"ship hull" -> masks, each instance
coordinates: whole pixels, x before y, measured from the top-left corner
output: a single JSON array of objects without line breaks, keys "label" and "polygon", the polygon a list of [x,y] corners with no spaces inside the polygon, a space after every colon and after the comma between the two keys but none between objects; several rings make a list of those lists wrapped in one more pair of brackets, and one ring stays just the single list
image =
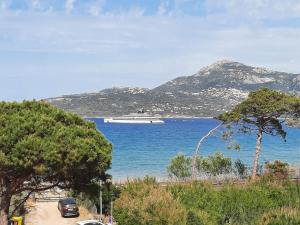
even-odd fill
[{"label": "ship hull", "polygon": [[104,123],[116,123],[133,124],[162,124],[165,122],[162,120],[157,119],[149,120],[132,119],[116,119],[110,118],[112,119],[104,119]]}]

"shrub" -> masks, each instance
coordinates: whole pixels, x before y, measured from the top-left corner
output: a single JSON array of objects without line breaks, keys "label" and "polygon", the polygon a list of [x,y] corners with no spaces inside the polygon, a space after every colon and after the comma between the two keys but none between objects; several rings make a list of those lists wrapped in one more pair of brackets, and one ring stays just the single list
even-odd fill
[{"label": "shrub", "polygon": [[197,167],[199,171],[202,171],[214,176],[221,174],[228,173],[232,171],[232,165],[231,158],[224,157],[222,153],[221,153],[218,152],[213,155],[209,156],[206,158],[199,158]]},{"label": "shrub", "polygon": [[205,212],[201,210],[189,210],[187,213],[187,224],[190,225],[213,225],[216,223],[214,223],[210,220],[209,215]]},{"label": "shrub", "polygon": [[[196,170],[198,174],[198,178],[202,178],[207,176],[211,177],[221,175],[236,175],[240,177],[240,178],[244,177],[247,173],[247,168],[239,158],[232,166],[232,161],[230,157],[225,157],[222,153],[216,152],[215,154],[207,157],[196,157]],[[193,157],[187,157],[181,154],[179,154],[172,159],[170,164],[167,168],[168,174],[169,172],[169,177],[174,178],[181,181],[187,181],[192,175],[192,169]],[[230,172],[235,172],[233,173]]]},{"label": "shrub", "polygon": [[278,209],[272,210],[264,214],[263,215],[260,220],[259,223],[259,225],[299,225],[300,223],[300,211],[299,209],[291,208],[282,208]]},{"label": "shrub", "polygon": [[289,172],[289,164],[284,162],[278,161],[280,160],[276,160],[273,162],[268,162],[265,166],[266,169],[269,174],[273,175],[277,178],[279,179],[283,179],[288,178]]},{"label": "shrub", "polygon": [[[169,188],[174,197],[180,201],[188,211],[196,212],[200,211],[205,213],[206,217],[211,224],[239,224],[256,225],[260,217],[266,212],[275,208],[282,207],[295,207],[299,206],[299,201],[300,197],[299,188],[296,184],[289,182],[269,182],[259,181],[254,183],[252,182],[244,185],[228,184],[222,187],[217,188],[207,183],[199,182],[194,182],[190,184],[174,185]],[[188,214],[192,216],[193,221],[201,221],[196,215],[191,213]]]},{"label": "shrub", "polygon": [[192,158],[190,157],[185,157],[184,155],[180,154],[171,159],[171,163],[168,167],[167,170],[169,174],[170,177],[173,178],[180,180],[186,180],[191,176]]},{"label": "shrub", "polygon": [[120,224],[133,225],[186,225],[186,211],[184,208],[177,200],[173,199],[172,195],[167,191],[165,187],[162,187],[156,184],[151,184],[143,182],[134,182],[128,184],[121,194],[120,198],[115,201],[115,217],[116,221]]},{"label": "shrub", "polygon": [[282,181],[278,180],[268,180],[262,179],[255,182],[250,182],[242,185],[238,184],[228,183],[221,187],[216,187],[208,182],[195,182],[176,184],[165,186],[158,184],[152,179],[147,178],[145,181],[140,180],[127,184],[124,188],[119,199],[115,203],[115,217],[119,224],[134,225],[186,225],[184,224],[195,225],[205,224],[208,225],[224,225],[228,224],[251,225],[264,224],[262,225],[281,224],[300,224],[298,218],[298,213],[300,202],[300,190],[299,185],[287,180]]},{"label": "shrub", "polygon": [[[100,201],[99,197],[100,187],[98,182],[91,185],[90,185],[83,192],[69,191],[68,195],[76,198],[78,203],[86,208],[91,212],[93,213],[100,212]],[[118,198],[121,192],[121,187],[115,185],[108,182],[102,184],[102,207],[103,213],[107,213],[110,211],[111,203],[110,205],[112,196],[115,198]]]},{"label": "shrub", "polygon": [[245,177],[245,176],[247,172],[247,168],[245,164],[239,159],[238,159],[234,162],[234,166],[236,174],[241,178]]}]

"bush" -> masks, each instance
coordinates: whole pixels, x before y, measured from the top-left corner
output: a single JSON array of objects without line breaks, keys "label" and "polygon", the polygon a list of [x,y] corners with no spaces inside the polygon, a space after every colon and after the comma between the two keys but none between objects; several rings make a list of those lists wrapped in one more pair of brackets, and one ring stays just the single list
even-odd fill
[{"label": "bush", "polygon": [[234,164],[235,171],[236,173],[239,177],[240,178],[246,177],[245,176],[247,173],[247,168],[245,164],[239,159],[237,159]]},{"label": "bush", "polygon": [[[201,182],[195,182],[190,184],[174,185],[169,188],[174,197],[180,201],[188,211],[196,212],[199,211],[205,213],[206,217],[211,224],[239,224],[256,225],[263,214],[275,208],[282,207],[299,207],[299,201],[300,197],[299,188],[296,184],[288,182],[266,182],[261,181],[254,183],[248,183],[243,186],[230,183],[221,188],[217,188],[209,184]],[[188,213],[192,215],[193,221],[202,220],[194,214]]]},{"label": "bush", "polygon": [[138,181],[128,184],[121,194],[120,198],[115,201],[115,213],[114,213],[116,221],[120,224],[133,225],[186,225],[186,211],[182,205],[176,200],[172,197],[171,193],[167,191],[165,187],[162,187],[154,183],[147,183]]},{"label": "bush", "polygon": [[168,167],[167,170],[169,174],[170,177],[173,178],[180,180],[186,180],[191,177],[192,162],[192,158],[190,157],[185,157],[184,155],[180,154],[171,159],[171,163]]},{"label": "bush", "polygon": [[216,187],[208,182],[194,182],[178,184],[173,184],[166,186],[159,185],[152,179],[147,178],[145,181],[140,180],[127,184],[124,188],[119,198],[115,203],[115,219],[119,224],[134,225],[199,225],[203,224],[208,225],[224,225],[228,224],[251,225],[264,224],[262,225],[281,224],[299,224],[300,189],[298,184],[284,180],[268,180],[262,179],[255,182],[250,182],[242,185],[238,184],[228,183],[221,187]]},{"label": "bush", "polygon": [[[100,213],[100,201],[99,197],[100,187],[98,182],[91,185],[90,185],[82,192],[71,191],[67,194],[70,196],[75,197],[78,203],[88,209],[90,212],[95,213]],[[102,209],[104,214],[106,214],[110,212],[111,204],[110,205],[112,196],[115,198],[118,198],[121,192],[121,188],[120,187],[110,183],[107,182],[102,184]]]},{"label": "bush", "polygon": [[214,225],[214,223],[210,221],[209,216],[206,212],[199,210],[189,210],[187,213],[187,224],[190,225]]},{"label": "bush", "polygon": [[274,176],[279,179],[284,179],[288,178],[289,174],[289,164],[284,162],[278,161],[280,160],[276,160],[273,162],[268,162],[265,166],[266,171],[267,169],[267,174],[270,174]]},{"label": "bush", "polygon": [[[216,154],[205,157],[196,157],[196,170],[198,178],[202,179],[206,177],[215,177],[221,175],[225,175],[227,178],[229,174],[232,178],[232,176],[236,176],[239,178],[244,178],[248,173],[247,167],[240,159],[236,160],[233,165],[231,158],[225,156],[219,152],[214,153]],[[187,181],[191,178],[192,174],[193,158],[191,157],[187,157],[181,154],[179,154],[172,159],[170,164],[167,168],[168,174],[169,172],[169,177],[174,178],[180,181]]]},{"label": "bush", "polygon": [[299,225],[300,223],[300,211],[299,209],[291,208],[282,208],[278,209],[272,210],[264,214],[261,218],[259,222],[259,225]]},{"label": "bush", "polygon": [[200,173],[202,171],[214,176],[228,173],[232,171],[232,165],[231,158],[224,157],[222,153],[221,153],[218,152],[213,155],[206,158],[199,158],[197,163],[197,167]]}]

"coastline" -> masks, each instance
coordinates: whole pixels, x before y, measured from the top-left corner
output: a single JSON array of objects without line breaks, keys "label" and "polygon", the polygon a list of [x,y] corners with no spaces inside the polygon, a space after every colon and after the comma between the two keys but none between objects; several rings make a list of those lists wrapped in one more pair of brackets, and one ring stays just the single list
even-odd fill
[{"label": "coastline", "polygon": [[[157,116],[157,118],[166,119],[214,119],[214,117],[198,117],[182,116]],[[88,119],[102,119],[107,118],[120,117],[118,116],[88,116],[84,115],[86,116],[82,116],[83,118]]]},{"label": "coastline", "polygon": [[[167,167],[173,157],[180,153],[190,156],[194,153],[195,147],[200,138],[211,128],[218,122],[210,117],[196,117],[190,118],[176,117],[168,117],[165,124],[160,126],[138,125],[139,126],[131,125],[125,126],[116,124],[112,125],[103,122],[103,117],[88,117],[87,119],[95,122],[97,127],[114,146],[113,153],[112,167],[108,173],[111,174],[116,182],[123,182],[129,179],[141,179],[148,175],[156,177],[157,180],[162,181],[168,180]],[[265,137],[262,148],[261,162],[279,160],[286,162],[295,167],[300,167],[300,161],[299,156],[300,150],[298,142],[300,135],[300,130],[293,128],[287,128],[288,135],[287,142],[282,142],[281,139],[270,137]],[[245,135],[239,134],[236,140],[241,145],[242,151],[231,151],[226,148],[226,144],[219,137],[211,137],[202,145],[201,155],[206,156],[210,155],[218,151],[235,160],[239,158],[246,164],[250,166],[253,158],[253,150],[255,146],[255,135]]]},{"label": "coastline", "polygon": [[[121,184],[126,183],[129,181],[139,180],[143,180],[145,178],[155,178],[155,180],[159,183],[167,183],[176,181],[176,179],[172,178],[167,174],[167,169],[160,174],[160,175],[156,173],[152,174],[140,174],[138,173],[134,175],[128,176],[117,175],[112,172],[113,171],[108,171],[109,174],[112,175],[113,181],[113,183],[117,184]],[[212,178],[204,178],[200,180],[220,180],[225,179],[230,177],[232,179],[237,179],[239,178],[235,175],[228,173],[230,174],[222,174]],[[292,163],[288,162],[289,163],[290,170],[295,172],[295,177],[300,177],[300,162],[296,163]],[[253,166],[250,164],[246,164],[247,168]],[[263,165],[262,162],[261,165]]]}]

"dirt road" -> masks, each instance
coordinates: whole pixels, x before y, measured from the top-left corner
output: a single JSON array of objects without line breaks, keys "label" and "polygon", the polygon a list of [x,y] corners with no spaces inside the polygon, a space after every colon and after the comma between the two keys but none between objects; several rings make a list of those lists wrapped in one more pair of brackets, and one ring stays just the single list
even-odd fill
[{"label": "dirt road", "polygon": [[29,214],[26,217],[26,225],[42,225],[40,224],[47,225],[75,225],[76,222],[82,220],[88,219],[92,219],[92,216],[87,214],[84,209],[80,209],[80,216],[76,218],[62,218],[57,208],[57,202],[37,202],[31,209]]}]

